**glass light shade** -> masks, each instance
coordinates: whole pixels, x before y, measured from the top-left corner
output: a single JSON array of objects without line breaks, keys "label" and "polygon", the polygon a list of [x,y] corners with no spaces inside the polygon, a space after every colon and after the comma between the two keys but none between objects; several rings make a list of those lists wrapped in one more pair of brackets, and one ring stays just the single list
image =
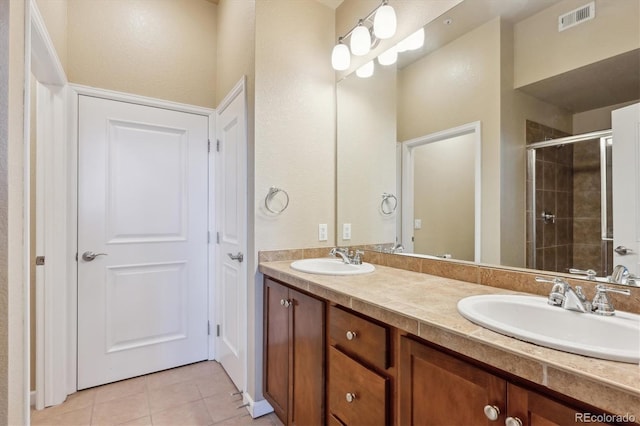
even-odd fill
[{"label": "glass light shade", "polygon": [[360,56],[365,55],[369,52],[371,45],[371,39],[369,31],[365,26],[360,25],[354,29],[351,35],[350,43],[351,51],[353,55]]},{"label": "glass light shade", "polygon": [[374,65],[373,61],[370,61],[365,64],[356,70],[356,75],[361,78],[367,78],[372,76],[374,72]]},{"label": "glass light shade", "polygon": [[385,65],[383,66],[391,65],[397,62],[398,52],[396,47],[392,47],[384,52],[378,56],[378,61],[380,65]]},{"label": "glass light shade", "polygon": [[391,38],[395,34],[397,25],[396,15],[394,9],[388,5],[382,5],[377,11],[374,18],[374,35],[379,39],[386,39]]},{"label": "glass light shade", "polygon": [[403,40],[398,44],[398,52],[410,51],[411,50],[416,50],[420,48],[424,45],[425,35],[424,28],[420,29]]},{"label": "glass light shade", "polygon": [[332,55],[331,59],[334,70],[340,71],[348,69],[350,65],[350,55],[349,48],[345,44],[339,43],[333,48]]}]

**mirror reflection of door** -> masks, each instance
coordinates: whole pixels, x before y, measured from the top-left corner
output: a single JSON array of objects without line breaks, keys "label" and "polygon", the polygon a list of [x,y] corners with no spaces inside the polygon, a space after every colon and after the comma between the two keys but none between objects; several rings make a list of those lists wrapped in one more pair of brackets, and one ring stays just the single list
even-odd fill
[{"label": "mirror reflection of door", "polygon": [[481,185],[480,171],[481,153],[480,122],[474,122],[403,142],[402,183],[402,241],[407,252],[425,255],[480,262],[480,207]]},{"label": "mirror reflection of door", "polygon": [[413,224],[414,252],[474,261],[474,139],[472,134],[465,134],[414,148],[414,219]]}]

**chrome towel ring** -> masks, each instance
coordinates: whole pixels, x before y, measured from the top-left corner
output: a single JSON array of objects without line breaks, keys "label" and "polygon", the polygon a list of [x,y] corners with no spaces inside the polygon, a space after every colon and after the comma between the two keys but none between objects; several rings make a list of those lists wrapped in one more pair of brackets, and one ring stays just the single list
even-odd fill
[{"label": "chrome towel ring", "polygon": [[[389,215],[393,214],[396,210],[398,202],[397,198],[395,195],[388,193],[383,193],[382,195],[381,210],[384,215]],[[389,203],[392,206],[388,206]]]},{"label": "chrome towel ring", "polygon": [[[269,190],[265,198],[265,208],[270,212],[275,214],[279,214],[283,212],[288,207],[289,203],[289,196],[287,192],[283,189],[272,186]],[[271,208],[270,204],[271,204],[274,198],[278,193],[282,193],[285,197],[285,201],[284,206],[279,209],[275,209]]]}]

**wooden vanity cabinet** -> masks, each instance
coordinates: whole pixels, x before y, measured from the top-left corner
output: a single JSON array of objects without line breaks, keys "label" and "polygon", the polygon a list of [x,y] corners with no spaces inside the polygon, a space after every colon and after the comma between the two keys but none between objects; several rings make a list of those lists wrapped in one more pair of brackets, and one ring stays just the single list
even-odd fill
[{"label": "wooden vanity cabinet", "polygon": [[[404,426],[415,425],[501,425],[516,426],[518,418],[524,426],[542,426],[582,424],[575,415],[589,410],[578,410],[546,396],[516,385],[482,368],[407,337],[402,337],[400,347],[399,387],[400,405],[400,424]],[[497,418],[493,421],[488,418],[484,410],[486,406],[498,408]],[[511,416],[510,422],[505,421]]]},{"label": "wooden vanity cabinet", "polygon": [[276,414],[285,425],[323,425],[325,409],[325,358],[325,302],[321,300],[288,287],[268,277],[264,278],[264,396],[273,407]]},{"label": "wooden vanity cabinet", "polygon": [[395,371],[392,367],[391,327],[350,311],[338,306],[329,306],[329,335],[328,362],[329,380],[327,401],[329,424],[350,426],[359,425],[386,425],[391,424],[392,413],[391,388],[394,378]]}]

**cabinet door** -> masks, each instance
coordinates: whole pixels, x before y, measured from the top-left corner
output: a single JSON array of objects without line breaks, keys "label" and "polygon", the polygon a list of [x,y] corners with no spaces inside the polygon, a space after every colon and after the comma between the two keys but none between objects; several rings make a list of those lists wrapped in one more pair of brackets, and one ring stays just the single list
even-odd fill
[{"label": "cabinet door", "polygon": [[[407,338],[402,338],[399,377],[400,401],[400,425],[493,425],[504,424],[506,405],[506,382],[499,378],[479,368],[423,344]],[[483,412],[486,405],[498,407],[500,413],[496,421],[490,421]]]},{"label": "cabinet door", "polygon": [[290,366],[291,388],[291,403],[290,416],[291,424],[300,425],[324,425],[324,356],[325,334],[324,330],[325,308],[324,302],[296,291],[289,290],[292,311],[291,324],[291,343],[293,354],[293,362]]},{"label": "cabinet door", "polygon": [[282,301],[288,300],[288,288],[265,277],[264,296],[264,389],[265,397],[272,406],[277,416],[286,424],[287,422],[289,386],[289,361],[290,357],[289,340],[289,309],[283,305]]},{"label": "cabinet door", "polygon": [[596,422],[592,421],[596,414],[574,409],[568,406],[534,392],[509,383],[508,386],[508,416],[519,419],[524,426],[534,426],[575,425],[588,423],[591,425],[604,425],[604,423]]}]

